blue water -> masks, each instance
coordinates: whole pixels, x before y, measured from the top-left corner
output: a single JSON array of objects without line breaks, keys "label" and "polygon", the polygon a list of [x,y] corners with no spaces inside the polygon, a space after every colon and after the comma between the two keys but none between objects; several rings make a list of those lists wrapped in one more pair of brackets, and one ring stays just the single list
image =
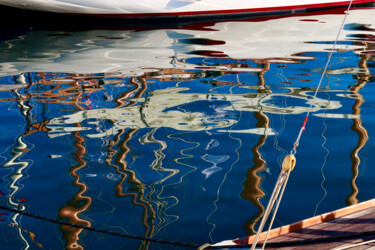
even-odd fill
[{"label": "blue water", "polygon": [[[307,112],[312,111],[296,152],[297,164],[290,177],[274,226],[286,225],[306,218],[374,198],[374,129],[375,105],[374,90],[375,76],[374,9],[363,9],[349,15],[315,100],[314,95],[344,15],[340,12],[309,17],[294,16],[272,19],[213,22],[167,27],[129,26],[114,26],[55,27],[40,25],[35,26],[9,27],[7,35],[0,40],[0,205],[57,220],[130,235],[201,245],[245,236],[255,232],[280,172],[280,164],[292,148]],[[147,242],[78,229],[6,211],[0,210],[0,232],[1,248],[8,249],[173,249],[183,248],[164,244]]]}]

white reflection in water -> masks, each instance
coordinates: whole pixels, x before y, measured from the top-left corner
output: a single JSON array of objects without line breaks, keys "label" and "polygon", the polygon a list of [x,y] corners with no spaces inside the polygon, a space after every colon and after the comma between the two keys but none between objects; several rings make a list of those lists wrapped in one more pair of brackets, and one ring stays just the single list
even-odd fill
[{"label": "white reflection in water", "polygon": [[[239,121],[235,118],[231,118],[228,113],[236,111],[244,111],[248,112],[257,111],[280,114],[300,114],[308,111],[312,98],[312,90],[308,91],[295,88],[287,88],[290,93],[276,94],[261,94],[257,93],[243,94],[208,94],[182,93],[189,88],[166,88],[168,89],[157,90],[152,92],[150,97],[129,99],[129,101],[141,103],[141,105],[118,108],[107,108],[79,111],[70,115],[66,115],[52,119],[48,125],[50,138],[70,133],[77,130],[90,130],[88,137],[102,137],[115,134],[122,129],[131,129],[167,127],[182,131],[198,131],[228,128]],[[215,112],[209,115],[202,112],[190,111],[178,107],[182,105],[190,104],[199,101],[207,102],[207,107],[211,101],[222,101],[224,107],[220,109],[214,108]],[[88,124],[95,123],[90,120],[103,119],[116,121],[111,128],[108,128],[104,131],[95,131],[89,127],[74,127],[68,126],[76,123],[80,123],[86,120]],[[329,109],[338,109],[342,106],[339,101],[335,101],[316,98],[311,110],[313,112]],[[274,104],[273,99],[282,96],[304,101],[299,106],[281,107]],[[251,128],[244,130],[236,130],[231,132],[275,135],[275,131],[271,128]]]},{"label": "white reflection in water", "polygon": [[[183,43],[185,38],[202,38],[212,41],[219,41],[214,44],[209,44],[209,51],[232,58],[241,59],[261,59],[268,58],[272,62],[283,62],[285,58],[291,58],[304,60],[313,58],[300,53],[312,51],[328,51],[332,44],[326,41],[332,41],[333,37],[342,20],[335,14],[309,16],[310,21],[301,21],[302,17],[298,16],[268,20],[261,22],[253,21],[219,22],[196,29],[166,29],[142,30],[135,32],[131,30],[100,30],[68,32],[55,32],[47,30],[34,30],[0,45],[0,75],[19,74],[26,72],[77,72],[81,73],[104,72],[120,72],[128,76],[141,76],[146,72],[150,72],[150,68],[170,68],[176,66],[180,68],[195,68],[195,64],[180,63],[185,59],[197,56],[195,52],[207,49],[207,44],[191,43]],[[367,18],[375,15],[375,9],[366,10],[351,10],[346,23],[362,23],[372,27],[375,23],[373,18]],[[343,29],[341,37],[351,37],[358,34],[372,36],[372,30]],[[345,50],[363,48],[361,44],[339,44],[336,49]],[[27,47],[27,53],[23,53]]]},{"label": "white reflection in water", "polygon": [[213,164],[213,166],[205,169],[201,172],[205,175],[205,179],[209,178],[211,175],[217,172],[222,170],[222,168],[217,165],[221,163],[222,163],[229,159],[229,156],[225,155],[216,155],[206,154],[201,158],[208,162]]}]

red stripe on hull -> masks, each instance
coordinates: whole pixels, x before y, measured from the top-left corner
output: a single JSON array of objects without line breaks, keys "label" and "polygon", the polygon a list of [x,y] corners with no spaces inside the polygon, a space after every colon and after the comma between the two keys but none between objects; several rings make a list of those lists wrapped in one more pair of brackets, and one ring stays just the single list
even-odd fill
[{"label": "red stripe on hull", "polygon": [[[81,14],[85,16],[110,17],[126,17],[130,18],[145,17],[172,17],[205,16],[223,15],[236,14],[258,14],[270,12],[279,12],[289,10],[312,9],[326,8],[333,7],[348,6],[350,3],[350,1],[343,1],[339,2],[304,5],[272,7],[259,8],[241,9],[221,10],[205,11],[177,12],[163,13],[143,13],[107,14]],[[364,4],[369,3],[375,3],[375,0],[353,0],[352,5]],[[75,12],[74,15],[78,15]]]}]

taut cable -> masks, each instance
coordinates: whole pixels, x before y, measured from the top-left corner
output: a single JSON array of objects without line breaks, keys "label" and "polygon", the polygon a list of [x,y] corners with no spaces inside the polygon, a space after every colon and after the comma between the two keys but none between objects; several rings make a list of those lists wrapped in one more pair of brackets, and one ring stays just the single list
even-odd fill
[{"label": "taut cable", "polygon": [[316,89],[314,95],[307,113],[296,140],[293,145],[293,149],[291,150],[291,154],[294,155],[296,154],[296,150],[299,145],[299,141],[305,128],[310,113],[312,109],[313,104],[315,103],[316,97],[322,83],[324,77],[328,68],[331,58],[335,49],[340,35],[345,23],[348,14],[351,7],[352,3],[353,0],[351,0],[348,6],[348,8],[346,12],[335,40],[332,48],[331,48],[329,56],[326,64],[321,76],[320,80]]}]

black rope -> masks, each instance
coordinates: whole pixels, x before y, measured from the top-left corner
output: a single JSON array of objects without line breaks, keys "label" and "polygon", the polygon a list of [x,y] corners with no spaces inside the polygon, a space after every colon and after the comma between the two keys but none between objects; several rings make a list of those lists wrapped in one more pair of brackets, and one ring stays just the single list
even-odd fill
[{"label": "black rope", "polygon": [[[199,248],[200,245],[157,239],[149,238],[138,236],[117,232],[109,231],[95,228],[62,221],[53,219],[8,207],[0,205],[0,209],[20,214],[34,218],[50,222],[57,224],[64,225],[104,234],[146,241],[164,244],[187,247],[192,248]],[[293,246],[305,244],[311,244],[329,242],[347,239],[371,236],[375,235],[375,230],[369,230],[371,231],[356,232],[318,238],[278,242],[271,242],[267,243],[267,247]],[[208,246],[201,249],[204,249],[242,248],[248,248],[252,246],[251,244],[243,244],[241,245],[232,245]]]},{"label": "black rope", "polygon": [[139,236],[135,236],[128,234],[123,233],[104,230],[91,227],[87,226],[84,226],[76,224],[53,219],[46,217],[15,209],[0,205],[0,209],[24,215],[30,217],[50,222],[61,225],[65,225],[90,231],[106,234],[116,236],[140,240],[164,244],[187,247],[192,248],[197,248],[200,246],[198,245],[193,244],[171,241],[163,240],[143,237]]}]

